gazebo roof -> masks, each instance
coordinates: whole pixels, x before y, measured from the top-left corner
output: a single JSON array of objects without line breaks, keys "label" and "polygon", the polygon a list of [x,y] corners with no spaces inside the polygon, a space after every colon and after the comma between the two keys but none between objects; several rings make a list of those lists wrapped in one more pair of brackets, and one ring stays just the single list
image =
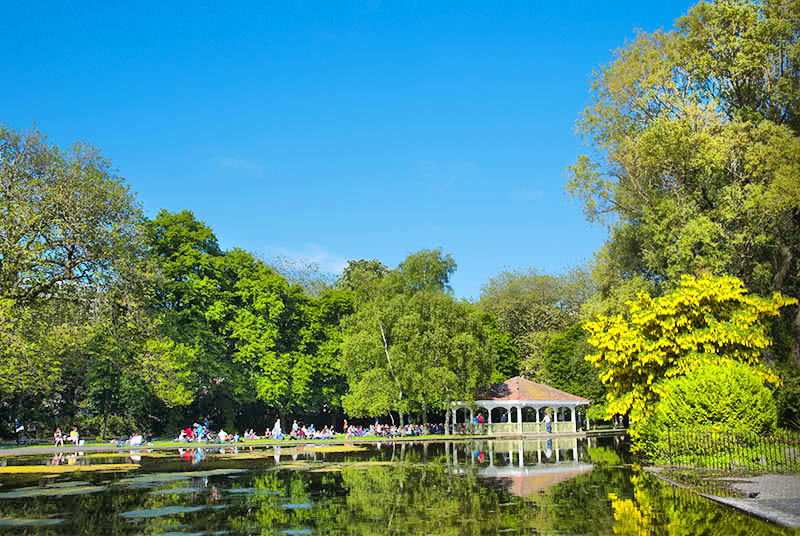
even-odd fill
[{"label": "gazebo roof", "polygon": [[506,381],[488,386],[478,398],[485,401],[534,401],[538,400],[572,402],[589,403],[588,399],[564,392],[549,386],[543,384],[532,382],[524,378],[517,376]]}]

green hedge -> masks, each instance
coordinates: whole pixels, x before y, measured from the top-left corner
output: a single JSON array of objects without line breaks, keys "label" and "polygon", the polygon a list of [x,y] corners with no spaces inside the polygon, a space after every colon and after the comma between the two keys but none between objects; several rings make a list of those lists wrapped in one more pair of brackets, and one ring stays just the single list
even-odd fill
[{"label": "green hedge", "polygon": [[777,424],[777,407],[771,392],[764,384],[760,376],[750,367],[742,362],[730,362],[705,365],[689,375],[672,378],[662,383],[663,393],[652,415],[644,425],[642,438],[646,448],[652,455],[664,451],[667,430],[719,430],[764,433],[775,431]]}]

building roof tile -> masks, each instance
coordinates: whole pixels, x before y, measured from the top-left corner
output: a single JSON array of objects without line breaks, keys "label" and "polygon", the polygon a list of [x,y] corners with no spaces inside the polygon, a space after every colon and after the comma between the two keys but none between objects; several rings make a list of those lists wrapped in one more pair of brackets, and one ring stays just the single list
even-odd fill
[{"label": "building roof tile", "polygon": [[589,402],[588,399],[564,392],[544,384],[536,383],[521,377],[517,376],[506,381],[488,386],[478,398],[480,400],[505,400],[514,401],[519,400],[524,401],[539,400],[556,401]]}]

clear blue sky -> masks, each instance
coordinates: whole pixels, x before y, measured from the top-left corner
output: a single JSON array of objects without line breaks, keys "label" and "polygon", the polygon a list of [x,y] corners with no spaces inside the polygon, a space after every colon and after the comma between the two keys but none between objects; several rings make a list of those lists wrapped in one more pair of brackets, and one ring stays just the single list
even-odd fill
[{"label": "clear blue sky", "polygon": [[384,1],[184,3],[184,7],[137,3],[6,2],[0,25],[0,121],[20,130],[35,125],[59,146],[83,139],[101,147],[138,195],[146,214],[189,209],[213,228],[224,248],[241,247],[269,259],[278,255],[315,260],[330,272],[340,269],[347,259],[376,258],[393,267],[412,251],[436,246],[453,255],[459,266],[452,283],[457,297],[478,298],[481,285],[505,268],[557,271],[589,260],[604,240],[606,230],[583,221],[580,206],[564,195],[565,169],[583,149],[574,132],[574,122],[588,100],[590,71],[611,59],[611,52],[633,36],[635,29],[667,29],[693,2]]}]

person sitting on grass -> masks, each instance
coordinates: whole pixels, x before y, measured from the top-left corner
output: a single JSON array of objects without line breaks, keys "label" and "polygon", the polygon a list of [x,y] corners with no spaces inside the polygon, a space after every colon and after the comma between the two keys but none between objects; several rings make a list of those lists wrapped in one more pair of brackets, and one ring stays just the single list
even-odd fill
[{"label": "person sitting on grass", "polygon": [[64,446],[64,437],[60,429],[60,428],[57,427],[54,434],[54,446]]}]

